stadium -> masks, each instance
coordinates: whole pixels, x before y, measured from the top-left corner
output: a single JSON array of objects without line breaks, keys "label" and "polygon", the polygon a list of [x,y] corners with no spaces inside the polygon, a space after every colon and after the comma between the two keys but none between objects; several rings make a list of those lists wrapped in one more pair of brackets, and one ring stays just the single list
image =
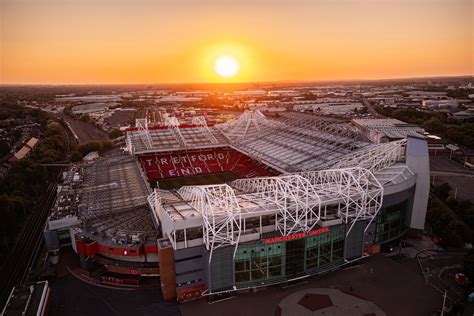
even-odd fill
[{"label": "stadium", "polygon": [[257,287],[289,282],[333,270],[380,251],[380,245],[397,239],[410,232],[423,231],[429,190],[429,165],[427,143],[422,137],[412,136],[395,141],[377,144],[370,141],[361,130],[347,121],[293,112],[285,112],[271,118],[258,111],[245,111],[239,118],[222,124],[208,125],[204,117],[195,117],[190,125],[181,125],[176,118],[167,116],[161,125],[149,126],[147,119],[137,119],[135,128],[128,129],[124,152],[77,165],[66,172],[45,233],[45,240],[50,252],[57,252],[61,246],[70,243],[79,256],[82,268],[105,281],[131,285],[146,284],[147,277],[159,276],[164,299],[183,301],[209,295],[251,290]]}]

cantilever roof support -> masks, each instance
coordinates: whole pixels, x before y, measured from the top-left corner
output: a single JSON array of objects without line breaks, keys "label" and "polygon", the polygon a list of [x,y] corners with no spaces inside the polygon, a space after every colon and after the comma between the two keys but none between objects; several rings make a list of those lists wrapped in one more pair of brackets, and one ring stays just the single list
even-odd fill
[{"label": "cantilever roof support", "polygon": [[175,117],[166,116],[165,121],[165,125],[171,128],[171,131],[173,135],[180,145],[184,147],[188,145],[187,144],[182,134],[181,133],[179,128],[180,124],[177,118]]},{"label": "cantilever roof support", "polygon": [[218,143],[217,139],[214,136],[209,128],[207,124],[207,122],[204,116],[195,116],[197,117],[193,117],[192,124],[198,126],[201,133],[213,144],[214,144]]},{"label": "cantilever roof support", "polygon": [[138,134],[140,138],[143,142],[147,149],[152,149],[153,145],[152,139],[148,128],[148,122],[147,118],[143,118],[145,119],[136,119],[136,126],[138,129]]}]

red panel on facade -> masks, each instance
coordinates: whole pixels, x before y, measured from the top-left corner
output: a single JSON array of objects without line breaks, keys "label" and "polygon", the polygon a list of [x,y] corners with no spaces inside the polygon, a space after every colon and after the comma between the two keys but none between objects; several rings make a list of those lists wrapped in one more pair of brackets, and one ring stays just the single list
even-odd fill
[{"label": "red panel on facade", "polygon": [[98,247],[98,253],[106,255],[125,256],[140,256],[143,252],[142,247],[133,248],[127,247],[114,246],[110,245],[105,245],[99,244]]},{"label": "red panel on facade", "polygon": [[76,245],[77,253],[83,255],[85,255],[85,248],[84,244],[80,239],[76,239]]},{"label": "red panel on facade", "polygon": [[147,253],[158,253],[158,246],[156,245],[145,245],[144,248],[144,252]]},{"label": "red panel on facade", "polygon": [[164,301],[171,301],[176,300],[176,276],[175,267],[174,252],[173,247],[167,246],[165,247],[160,247],[159,251],[160,271],[161,285]]},{"label": "red panel on facade", "polygon": [[93,242],[89,244],[85,244],[85,255],[89,257],[94,255],[98,253],[98,245],[97,241],[93,241]]}]

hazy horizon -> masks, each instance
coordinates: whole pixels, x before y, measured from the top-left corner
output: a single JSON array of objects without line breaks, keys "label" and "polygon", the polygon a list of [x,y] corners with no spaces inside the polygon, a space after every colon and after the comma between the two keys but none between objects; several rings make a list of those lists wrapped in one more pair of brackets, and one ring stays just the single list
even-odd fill
[{"label": "hazy horizon", "polygon": [[131,85],[129,86],[160,85],[166,86],[197,85],[275,85],[288,85],[311,84],[350,84],[359,83],[386,82],[409,81],[436,80],[465,79],[473,79],[474,75],[454,75],[452,76],[438,76],[416,77],[400,77],[394,78],[372,79],[331,80],[299,80],[290,81],[286,80],[270,81],[244,81],[222,82],[148,82],[138,83],[134,82],[124,83],[117,83],[111,82],[107,83],[0,83],[0,86],[124,86]]}]

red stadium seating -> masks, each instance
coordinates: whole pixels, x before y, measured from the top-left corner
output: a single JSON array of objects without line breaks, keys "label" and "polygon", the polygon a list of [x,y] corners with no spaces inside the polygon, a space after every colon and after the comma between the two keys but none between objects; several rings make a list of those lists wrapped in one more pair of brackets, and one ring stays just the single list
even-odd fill
[{"label": "red stadium seating", "polygon": [[202,174],[207,174],[225,172],[232,172],[237,176],[241,178],[245,178],[276,175],[278,172],[263,164],[237,151],[230,148],[214,148],[216,149],[193,150],[189,151],[161,153],[151,154],[139,156],[139,160],[149,180],[157,180],[161,179]]}]

